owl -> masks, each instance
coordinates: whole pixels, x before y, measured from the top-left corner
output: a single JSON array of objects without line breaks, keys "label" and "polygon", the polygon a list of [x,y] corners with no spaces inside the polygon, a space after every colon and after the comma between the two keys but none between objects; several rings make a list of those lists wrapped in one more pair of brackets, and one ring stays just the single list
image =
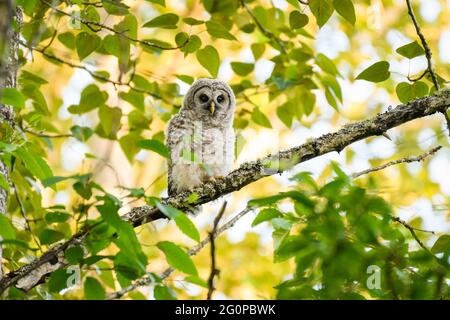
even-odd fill
[{"label": "owl", "polygon": [[166,133],[166,144],[169,150],[168,169],[168,192],[169,196],[185,191],[189,191],[207,181],[225,176],[231,172],[234,160],[234,146],[235,136],[233,128],[233,122],[235,107],[235,96],[229,85],[220,80],[203,78],[194,82],[184,98],[180,111],[169,122]]}]

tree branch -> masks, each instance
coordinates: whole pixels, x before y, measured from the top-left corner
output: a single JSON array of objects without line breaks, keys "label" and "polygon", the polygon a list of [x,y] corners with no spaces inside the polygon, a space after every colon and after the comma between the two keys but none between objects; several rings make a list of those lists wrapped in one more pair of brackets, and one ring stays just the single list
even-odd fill
[{"label": "tree branch", "polygon": [[[288,170],[298,164],[331,152],[340,152],[346,147],[355,142],[371,136],[378,136],[390,129],[399,126],[412,120],[431,115],[437,112],[442,112],[447,110],[450,104],[450,91],[444,90],[435,95],[414,100],[406,104],[402,104],[370,119],[345,125],[339,130],[333,133],[325,134],[296,147],[270,155],[256,161],[245,163],[224,178],[214,181],[210,181],[193,190],[196,200],[190,203],[193,194],[189,192],[180,193],[172,197],[162,199],[161,202],[182,210],[187,210],[219,198],[224,195],[239,190],[249,184],[268,176]],[[64,243],[58,245],[31,263],[9,273],[0,282],[0,293],[10,287],[15,285],[21,280],[28,278],[28,284],[34,284],[21,288],[28,290],[37,285],[39,280],[30,273],[49,261],[62,264],[63,260],[59,260],[58,254],[62,252],[73,242],[81,243],[90,230],[85,228]],[[160,219],[167,218],[158,208],[146,206],[134,207],[126,214],[121,217],[135,227]]]},{"label": "tree branch", "polygon": [[[382,170],[390,166],[406,162],[421,161],[428,157],[433,155],[443,147],[438,146],[419,156],[403,158],[398,160],[392,161],[384,165],[369,169],[350,175],[353,179],[360,176]],[[229,229],[241,218],[247,213],[251,211],[248,207],[232,219],[221,227],[218,231],[213,231],[214,237],[209,237],[205,239],[198,245],[192,248],[188,253],[190,256],[195,255],[210,242],[212,245],[214,239],[223,232]],[[135,290],[140,287],[150,285],[152,282],[152,278],[145,276],[135,281],[132,285],[131,285],[119,291],[113,293],[108,296],[108,299],[118,299],[130,292]],[[419,244],[423,248],[427,249],[417,237],[415,231],[419,231],[434,234],[436,232],[412,227],[407,223],[397,217],[392,217],[393,221],[400,223],[409,230],[414,238]],[[174,269],[170,267],[162,273],[161,278],[163,280],[170,276]],[[211,250],[212,258],[214,255],[213,250]],[[211,288],[210,284],[207,288]]]},{"label": "tree branch", "polygon": [[[129,292],[133,291],[140,287],[150,285],[153,280],[149,276],[145,276],[135,281],[135,282],[131,285],[109,295],[108,295],[106,299],[111,300],[120,298]],[[236,222],[248,213],[254,209],[247,207],[236,215],[230,220],[224,224],[214,232],[214,240],[221,234],[234,226]],[[208,236],[198,244],[190,249],[188,252],[188,256],[193,256],[200,252],[211,240],[211,236]],[[161,274],[160,279],[163,280],[169,277],[174,271],[173,267],[169,267]]]},{"label": "tree branch", "polygon": [[215,235],[217,232],[217,228],[220,221],[224,213],[226,208],[227,202],[225,201],[222,206],[219,212],[214,220],[213,227],[212,231],[209,233],[210,245],[211,249],[210,253],[211,257],[211,270],[210,275],[208,279],[208,287],[207,300],[211,300],[214,289],[215,291],[214,280],[215,276],[219,274],[219,270],[216,267],[215,243]]},{"label": "tree branch", "polygon": [[161,96],[153,92],[136,87],[131,85],[131,80],[126,82],[113,80],[103,75],[91,70],[87,67],[83,65],[79,65],[63,59],[52,54],[41,48],[37,47],[30,47],[25,41],[20,41],[20,44],[25,47],[29,48],[34,51],[38,52],[47,58],[56,62],[69,66],[69,67],[83,70],[87,72],[94,78],[98,80],[107,82],[112,84],[115,86],[127,86],[132,90],[138,92],[147,94],[155,98],[163,101],[167,103],[171,103],[166,100]]},{"label": "tree branch", "polygon": [[[3,92],[3,88],[16,87],[18,63],[18,43],[20,35],[20,30],[22,26],[22,13],[20,8],[16,8],[13,1],[8,0],[0,2],[0,102]],[[0,103],[0,125],[5,121],[9,126],[14,127],[14,113],[12,108],[6,105]],[[0,214],[5,214],[8,194],[9,191],[0,186]],[[9,170],[6,164],[0,161],[0,173],[8,183]],[[3,249],[0,243],[0,282],[3,277]],[[3,239],[0,236],[0,241]],[[14,29],[14,22],[16,22]]]},{"label": "tree branch", "polygon": [[433,155],[442,148],[442,146],[438,146],[418,156],[408,157],[403,158],[391,161],[382,165],[355,173],[354,172],[350,177],[354,179],[360,176],[377,171],[379,171],[391,166],[402,163],[408,163],[422,161],[426,158]]},{"label": "tree branch", "polygon": [[432,53],[424,35],[423,34],[416,18],[410,2],[410,0],[405,0],[408,8],[408,13],[410,16],[414,25],[416,32],[420,39],[425,51],[425,55],[427,60],[428,66],[428,71],[431,77],[436,90],[439,90],[440,88],[439,84],[438,79],[433,69],[432,58]]},{"label": "tree branch", "polygon": [[[124,32],[120,32],[111,27],[98,22],[94,21],[87,20],[75,15],[73,15],[58,8],[47,1],[43,0],[39,0],[44,4],[53,10],[57,12],[70,18],[80,22],[85,25],[90,29],[95,32],[100,31],[98,30],[103,29],[116,34],[120,35],[129,40],[135,43],[139,43],[140,44],[148,47],[152,47],[161,50],[174,50],[182,48],[188,44],[189,39],[180,45],[175,47],[166,47],[153,43],[149,41],[141,40],[129,36]],[[97,30],[92,26],[100,28]]]},{"label": "tree branch", "polygon": [[[432,81],[436,90],[440,90],[440,87],[437,75],[434,71],[432,61],[432,53],[430,48],[424,35],[423,34],[416,18],[410,2],[410,0],[405,0],[408,8],[408,13],[410,16],[414,25],[416,32],[420,39],[425,51],[425,55],[427,60],[427,72],[424,72],[416,81],[423,77],[426,73],[430,74]],[[450,118],[445,110],[442,114],[444,115],[446,121],[449,137],[450,135]]]}]

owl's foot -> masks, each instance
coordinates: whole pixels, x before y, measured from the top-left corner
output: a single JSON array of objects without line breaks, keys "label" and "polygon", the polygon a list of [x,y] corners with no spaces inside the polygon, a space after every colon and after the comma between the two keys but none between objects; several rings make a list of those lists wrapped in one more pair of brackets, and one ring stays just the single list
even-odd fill
[{"label": "owl's foot", "polygon": [[215,183],[221,181],[219,180],[224,180],[224,176],[213,176],[209,178],[209,181]]}]

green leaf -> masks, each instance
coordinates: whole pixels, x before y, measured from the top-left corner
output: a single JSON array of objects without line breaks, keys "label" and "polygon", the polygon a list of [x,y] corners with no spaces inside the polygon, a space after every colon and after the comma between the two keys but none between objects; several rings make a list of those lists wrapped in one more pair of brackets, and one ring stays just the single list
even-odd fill
[{"label": "green leaf", "polygon": [[440,236],[431,249],[431,252],[434,254],[442,252],[446,254],[450,253],[450,235],[443,235],[441,236]]},{"label": "green leaf", "polygon": [[[132,163],[135,156],[139,151],[139,149],[136,145],[136,142],[140,140],[142,136],[135,134],[131,133],[123,136],[119,139],[119,143],[127,158],[130,163]],[[145,119],[145,117],[142,118]]]},{"label": "green leaf", "polygon": [[283,199],[287,198],[291,198],[309,208],[310,208],[314,207],[315,203],[302,193],[297,191],[290,191],[286,192],[282,192],[276,195],[261,198],[253,199],[248,202],[248,206],[252,207],[256,206],[256,207],[272,205]]},{"label": "green leaf", "polygon": [[316,57],[316,62],[321,69],[326,72],[334,76],[339,75],[341,75],[340,74],[333,61],[323,54],[321,53],[319,53]]},{"label": "green leaf", "polygon": [[294,117],[293,113],[290,111],[292,111],[290,105],[292,105],[288,102],[283,104],[276,109],[276,113],[279,119],[285,124],[287,128],[290,128],[292,124]]},{"label": "green leaf", "polygon": [[277,210],[272,208],[268,208],[260,211],[253,221],[251,226],[253,227],[261,223],[281,216],[281,213]]},{"label": "green leaf", "polygon": [[253,43],[251,46],[251,48],[255,61],[262,57],[263,54],[265,50],[265,45],[262,43]]},{"label": "green leaf", "polygon": [[221,38],[229,40],[237,40],[224,26],[214,21],[210,20],[205,23],[207,28],[207,32],[212,36],[217,38]]},{"label": "green leaf", "polygon": [[192,26],[196,25],[200,25],[204,23],[204,21],[195,19],[196,18],[186,17],[188,18],[183,18],[183,22],[189,25],[193,25]]},{"label": "green leaf", "polygon": [[116,107],[112,108],[102,105],[99,109],[99,113],[100,123],[105,133],[110,137],[114,137],[120,128],[121,122],[122,112],[120,108]]},{"label": "green leaf", "polygon": [[193,262],[190,257],[185,251],[175,244],[171,242],[167,241],[162,241],[157,244],[157,247],[166,255],[166,259],[170,266],[185,273],[193,275],[198,275],[197,270]]},{"label": "green leaf", "polygon": [[24,147],[19,147],[14,152],[17,157],[21,159],[26,168],[37,178],[42,181],[54,175],[52,171],[44,159],[37,154],[33,152],[28,151],[28,149]]},{"label": "green leaf", "polygon": [[146,1],[160,5],[164,7],[165,7],[165,0],[146,0]]},{"label": "green leaf", "polygon": [[119,93],[119,97],[126,101],[141,111],[145,111],[145,105],[144,101],[145,99],[144,95],[140,92],[137,92],[133,90],[129,90],[128,92],[121,92]]},{"label": "green leaf", "polygon": [[264,127],[268,128],[272,128],[271,124],[269,120],[266,115],[262,113],[258,107],[255,107],[253,110],[251,117],[252,121]]},{"label": "green leaf", "polygon": [[105,11],[109,14],[114,15],[126,15],[128,12],[128,6],[120,2],[122,0],[102,0],[103,7]]},{"label": "green leaf", "polygon": [[185,277],[184,280],[185,281],[192,283],[205,288],[208,288],[208,285],[206,281],[197,276],[190,275],[190,276]]},{"label": "green leaf", "polygon": [[127,35],[133,38],[137,38],[137,34],[138,22],[136,17],[132,14],[127,14],[123,19],[121,22],[114,26],[114,28],[118,33],[122,34]]},{"label": "green leaf", "polygon": [[50,224],[51,223],[60,223],[65,222],[72,217],[71,216],[71,215],[65,212],[50,212],[45,215],[45,221]]},{"label": "green leaf", "polygon": [[0,212],[0,235],[2,239],[15,239],[15,231],[11,223],[8,219],[4,214],[3,212]]},{"label": "green leaf", "polygon": [[76,45],[76,40],[75,35],[71,32],[65,32],[58,35],[58,40],[69,49],[72,50],[74,50]]},{"label": "green leaf", "polygon": [[291,12],[289,16],[289,22],[291,29],[298,29],[303,27],[307,25],[309,21],[309,19],[307,15],[295,10]]},{"label": "green leaf", "polygon": [[354,25],[356,20],[355,11],[354,4],[353,6],[352,0],[333,0],[333,5],[335,9],[338,13],[340,15],[350,23],[350,24]]},{"label": "green leaf", "polygon": [[75,265],[79,263],[82,261],[84,254],[82,247],[78,246],[73,246],[65,250],[64,255],[67,260],[69,263],[70,264]]},{"label": "green leaf", "polygon": [[380,61],[373,64],[360,73],[356,78],[357,79],[366,80],[372,82],[380,82],[384,81],[388,79],[390,75],[389,68],[390,66],[388,62],[384,61]]},{"label": "green leaf", "polygon": [[217,77],[218,69],[219,71],[220,62],[220,58],[218,53],[216,49],[209,45],[204,47],[204,48],[197,51],[196,56],[198,60],[203,67],[208,70],[210,74],[214,77]]},{"label": "green leaf", "polygon": [[167,147],[165,144],[157,140],[152,139],[150,140],[141,140],[136,143],[136,145],[140,148],[150,150],[155,152],[166,158],[168,158],[169,154]]},{"label": "green leaf", "polygon": [[4,89],[0,89],[1,99],[1,103],[7,105],[11,106],[17,109],[23,109],[25,106],[25,98],[21,92],[14,88],[2,88]]},{"label": "green leaf", "polygon": [[8,192],[10,191],[10,187],[9,184],[4,175],[0,175],[0,188],[2,188]]},{"label": "green leaf", "polygon": [[105,298],[105,291],[104,289],[97,279],[91,277],[87,277],[85,280],[84,285],[84,298],[87,300],[104,300]]},{"label": "green leaf", "polygon": [[187,43],[189,39],[189,35],[185,32],[179,32],[175,37],[175,41],[178,47],[182,47],[183,45],[187,44]]},{"label": "green leaf", "polygon": [[396,50],[396,52],[405,57],[409,59],[411,59],[425,54],[425,52],[421,45],[416,41],[414,41],[410,43],[400,47]]},{"label": "green leaf", "polygon": [[120,201],[112,195],[108,194],[103,197],[103,204],[96,207],[105,221],[117,231],[118,237],[113,241],[120,249],[119,253],[121,258],[116,257],[115,263],[129,267],[134,271],[129,272],[129,276],[135,278],[141,274],[145,273],[145,270],[147,262],[147,257],[143,252],[134,230],[132,226],[121,218],[118,213],[118,209],[121,205]]},{"label": "green leaf", "polygon": [[72,135],[77,139],[83,142],[87,141],[93,134],[93,130],[91,128],[87,127],[83,127],[76,125],[70,128]]},{"label": "green leaf", "polygon": [[194,81],[194,78],[190,76],[186,75],[175,75],[178,79],[186,83],[191,85]]},{"label": "green leaf", "polygon": [[164,285],[159,284],[154,287],[154,296],[156,300],[176,300],[176,298],[175,294],[171,289]]},{"label": "green leaf", "polygon": [[179,229],[186,235],[192,239],[198,242],[200,241],[200,236],[199,232],[196,227],[193,223],[188,217],[188,216],[179,210],[173,207],[157,202],[157,206],[161,211],[163,213],[170,219],[174,220]]},{"label": "green leaf", "polygon": [[73,105],[68,108],[68,111],[73,114],[82,114],[93,110],[98,107],[103,105],[106,101],[109,95],[105,92],[100,90],[96,84],[90,84],[84,88],[81,94],[80,100],[78,105]]},{"label": "green leaf", "polygon": [[181,48],[181,51],[185,53],[186,56],[188,53],[192,53],[198,50],[201,46],[201,39],[196,35],[194,35],[190,37],[188,42],[185,46]]},{"label": "green leaf", "polygon": [[396,90],[397,95],[399,99],[402,103],[407,103],[414,99],[426,96],[428,93],[429,89],[426,83],[425,83],[421,81],[417,81],[411,84],[406,82],[402,82],[397,85]]},{"label": "green leaf", "polygon": [[23,86],[30,84],[34,86],[39,87],[44,84],[46,84],[49,82],[48,81],[32,73],[22,69],[19,78],[19,83]]},{"label": "green leaf", "polygon": [[78,34],[76,38],[76,48],[80,61],[87,57],[99,47],[101,43],[101,38],[98,36],[94,34],[90,34],[86,32],[81,32],[83,33]]},{"label": "green leaf", "polygon": [[57,293],[62,290],[67,288],[69,284],[68,282],[69,276],[70,278],[72,274],[65,269],[59,269],[51,273],[48,283],[48,291]]},{"label": "green leaf", "polygon": [[64,239],[64,234],[58,231],[50,229],[46,229],[39,233],[39,238],[40,242],[42,245],[46,245],[51,244],[60,240]]},{"label": "green leaf", "polygon": [[315,17],[318,25],[321,27],[328,21],[332,14],[334,10],[330,0],[310,0],[309,2],[309,6],[311,11]]},{"label": "green leaf", "polygon": [[179,20],[179,16],[173,13],[168,13],[159,16],[144,24],[143,27],[148,28],[160,28],[171,29],[175,29],[177,24]]},{"label": "green leaf", "polygon": [[237,74],[241,76],[245,76],[252,72],[254,68],[254,64],[252,63],[233,62],[232,61],[231,66],[232,70]]}]

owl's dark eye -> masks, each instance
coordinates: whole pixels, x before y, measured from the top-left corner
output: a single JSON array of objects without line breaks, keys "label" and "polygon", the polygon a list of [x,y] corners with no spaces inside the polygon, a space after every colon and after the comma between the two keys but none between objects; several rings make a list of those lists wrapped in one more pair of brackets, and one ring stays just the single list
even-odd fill
[{"label": "owl's dark eye", "polygon": [[224,101],[224,96],[223,95],[219,95],[217,98],[217,102],[220,103]]},{"label": "owl's dark eye", "polygon": [[199,96],[201,102],[207,102],[209,99],[207,95],[205,94],[201,94],[200,97]]}]

